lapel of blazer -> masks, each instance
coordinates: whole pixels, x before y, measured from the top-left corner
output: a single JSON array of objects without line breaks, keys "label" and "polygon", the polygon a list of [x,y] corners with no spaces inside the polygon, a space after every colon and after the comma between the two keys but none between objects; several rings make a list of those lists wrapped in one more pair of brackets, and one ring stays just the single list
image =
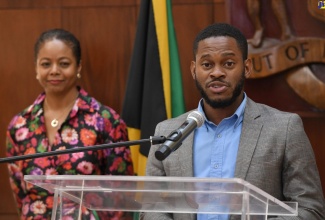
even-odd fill
[{"label": "lapel of blazer", "polygon": [[248,98],[246,104],[244,116],[243,123],[238,151],[237,158],[235,173],[235,177],[238,178],[245,179],[253,154],[255,150],[260,133],[263,126],[262,120],[259,120],[261,114],[258,108],[257,104]]},{"label": "lapel of blazer", "polygon": [[[191,132],[188,137],[184,139],[182,145],[173,153],[176,153],[177,157],[177,161],[174,161],[175,164],[177,164],[180,170],[181,174],[181,176],[186,177],[192,177],[193,175],[193,146],[194,136],[194,132]],[[188,113],[179,118],[179,122],[182,123],[186,120],[187,117],[190,112],[188,112]]]},{"label": "lapel of blazer", "polygon": [[194,136],[194,132],[192,132],[183,142],[182,146],[180,147],[181,151],[179,153],[179,161],[181,161],[181,168],[182,176],[187,177],[191,177],[194,175],[193,170],[193,146]]},{"label": "lapel of blazer", "polygon": [[[261,120],[257,120],[260,118],[261,114],[255,102],[248,98],[246,104],[241,135],[240,140],[236,165],[235,173],[235,177],[238,178],[245,179],[252,157],[257,144],[258,138],[260,134],[263,124]],[[192,132],[183,142],[177,151],[178,151],[178,158],[179,160],[175,163],[180,163],[181,172],[182,176],[190,177],[193,176],[193,150],[194,132]]]}]

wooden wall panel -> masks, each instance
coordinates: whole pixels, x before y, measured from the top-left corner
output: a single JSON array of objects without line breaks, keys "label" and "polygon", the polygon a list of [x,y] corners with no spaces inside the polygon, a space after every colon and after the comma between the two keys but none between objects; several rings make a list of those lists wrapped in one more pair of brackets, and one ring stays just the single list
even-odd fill
[{"label": "wooden wall panel", "polygon": [[135,6],[140,4],[140,0],[125,0],[121,1],[111,0],[91,0],[93,1],[85,0],[23,0],[25,1],[17,0],[4,0],[0,1],[0,8],[7,10],[7,9],[11,9],[34,8],[34,9],[39,8],[59,8],[70,7],[74,8],[79,7],[108,7],[106,6],[113,7]]},{"label": "wooden wall panel", "polygon": [[87,7],[89,8],[64,9],[62,13],[62,27],[76,34],[81,42],[82,52],[82,85],[88,92],[96,97],[100,101],[105,104],[113,107],[116,111],[121,112],[122,105],[122,101],[124,97],[125,86],[133,44],[135,34],[137,17],[137,8],[133,7],[104,7],[98,8]]},{"label": "wooden wall panel", "polygon": [[[41,89],[35,78],[36,74],[34,70],[33,47],[33,43],[41,31],[49,27],[49,25],[56,26],[60,25],[60,11],[55,9],[53,10],[14,10],[11,9],[7,10],[0,10],[0,30],[1,28],[0,39],[1,50],[0,57],[0,93],[1,101],[4,105],[1,112],[0,119],[0,139],[1,147],[0,153],[1,157],[5,156],[5,134],[6,128],[10,120],[14,115],[28,106],[34,99]],[[1,181],[0,189],[1,193],[0,213],[6,216],[0,216],[0,219],[14,219],[16,211],[15,206],[9,184],[7,172],[7,168],[5,164],[0,164],[0,171]]]},{"label": "wooden wall panel", "polygon": [[1,0],[0,3],[0,9],[4,10],[13,9],[27,9],[34,8],[32,9],[41,8],[56,8],[61,6],[61,1],[63,0],[55,0],[57,1],[51,0],[23,0],[25,1],[17,0]]},{"label": "wooden wall panel", "polygon": [[72,8],[79,7],[99,7],[97,6],[106,7],[117,7],[119,8],[127,6],[133,6],[138,5],[140,1],[138,0],[125,0],[121,1],[113,0],[91,0],[93,1],[85,0],[61,0],[62,2],[62,7],[74,7]]}]

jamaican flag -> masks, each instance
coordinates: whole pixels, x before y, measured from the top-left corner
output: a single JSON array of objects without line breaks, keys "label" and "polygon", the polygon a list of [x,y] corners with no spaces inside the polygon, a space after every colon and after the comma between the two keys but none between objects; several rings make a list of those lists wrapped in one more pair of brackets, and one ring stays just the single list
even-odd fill
[{"label": "jamaican flag", "polygon": [[[171,9],[171,0],[142,0],[139,14],[136,34],[127,83],[125,96],[123,105],[122,116],[128,126],[129,140],[149,139],[154,134],[155,127],[160,121],[183,114],[185,110],[183,95],[181,71]],[[139,146],[132,146],[131,150],[136,175],[145,175],[145,168],[148,154],[150,147],[150,143]]]}]

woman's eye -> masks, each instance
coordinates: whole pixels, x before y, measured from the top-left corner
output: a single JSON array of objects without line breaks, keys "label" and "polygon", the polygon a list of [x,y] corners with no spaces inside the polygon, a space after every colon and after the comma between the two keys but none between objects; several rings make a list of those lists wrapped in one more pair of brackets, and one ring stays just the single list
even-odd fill
[{"label": "woman's eye", "polygon": [[59,66],[63,67],[67,67],[71,64],[67,62],[63,62],[59,64],[61,65]]},{"label": "woman's eye", "polygon": [[46,62],[42,63],[40,65],[45,68],[50,66],[50,63]]}]

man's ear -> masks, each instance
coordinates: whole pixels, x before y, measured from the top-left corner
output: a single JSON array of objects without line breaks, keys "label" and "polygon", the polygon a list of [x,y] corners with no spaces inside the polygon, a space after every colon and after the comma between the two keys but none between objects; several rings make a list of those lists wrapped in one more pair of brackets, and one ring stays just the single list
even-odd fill
[{"label": "man's ear", "polygon": [[195,61],[191,61],[190,69],[193,79],[195,79],[196,71],[196,66],[194,65],[196,65]]},{"label": "man's ear", "polygon": [[250,77],[252,70],[252,60],[249,58],[247,58],[244,62],[245,73],[245,77],[246,79]]}]

